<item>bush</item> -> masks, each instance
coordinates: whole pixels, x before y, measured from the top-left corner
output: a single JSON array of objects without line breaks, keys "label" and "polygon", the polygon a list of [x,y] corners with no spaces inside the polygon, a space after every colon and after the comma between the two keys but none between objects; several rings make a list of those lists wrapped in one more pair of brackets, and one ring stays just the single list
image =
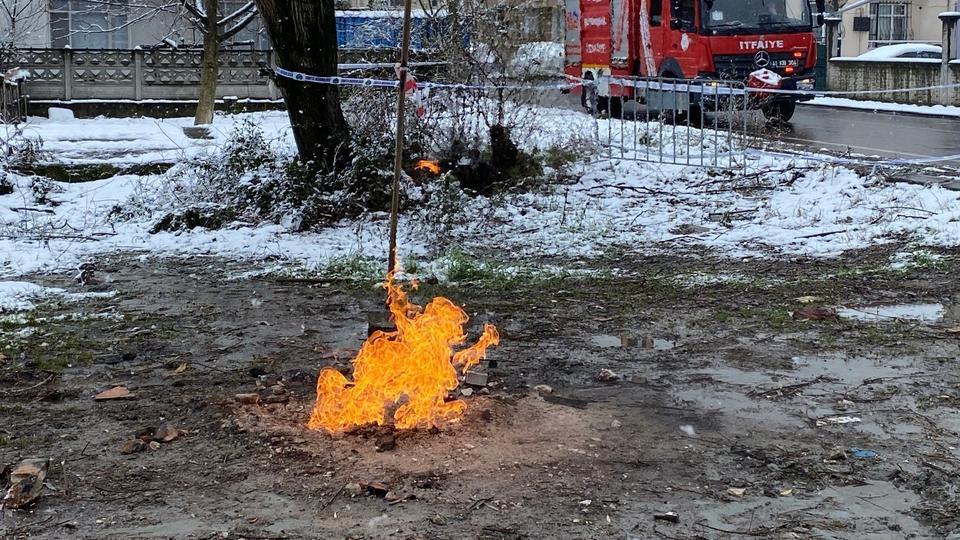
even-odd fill
[{"label": "bush", "polygon": [[[353,157],[350,168],[335,174],[319,174],[311,165],[275,149],[253,122],[248,120],[236,127],[224,145],[215,153],[195,159],[171,171],[159,205],[169,210],[153,227],[154,232],[162,230],[178,230],[196,227],[217,228],[236,220],[252,223],[271,222],[299,231],[332,224],[341,219],[354,218],[366,211],[389,210],[391,181],[389,145],[385,151],[382,140],[355,138]],[[149,213],[155,205],[145,201],[131,201],[142,212]],[[118,217],[133,217],[122,210],[115,213]]]},{"label": "bush", "polygon": [[4,127],[0,133],[0,169],[12,170],[23,169],[30,169],[45,158],[42,148],[43,144],[42,138],[30,139],[23,134],[22,127],[0,124]]}]

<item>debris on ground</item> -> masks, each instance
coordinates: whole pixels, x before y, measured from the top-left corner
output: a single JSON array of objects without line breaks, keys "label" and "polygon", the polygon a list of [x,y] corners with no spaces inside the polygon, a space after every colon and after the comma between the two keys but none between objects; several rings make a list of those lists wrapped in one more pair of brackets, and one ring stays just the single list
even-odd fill
[{"label": "debris on ground", "polygon": [[654,520],[659,521],[663,521],[676,524],[680,522],[679,513],[671,511],[667,512],[654,514]]},{"label": "debris on ground", "polygon": [[537,384],[532,389],[541,394],[549,394],[553,392],[553,388],[551,386],[544,384]]},{"label": "debris on ground", "polygon": [[0,504],[0,508],[8,508],[15,509],[22,508],[31,504],[40,496],[49,467],[49,459],[28,459],[21,462],[9,472],[9,481],[11,485]]},{"label": "debris on ground", "polygon": [[134,438],[136,439],[131,439],[124,442],[120,449],[120,453],[124,455],[128,455],[140,452],[144,450],[147,446],[147,443],[143,440],[139,438]]},{"label": "debris on ground", "polygon": [[695,436],[696,434],[695,428],[691,425],[681,425],[679,429],[684,433],[689,436]]},{"label": "debris on ground", "polygon": [[286,403],[289,402],[290,397],[285,387],[281,382],[277,384],[273,385],[265,392],[261,394],[260,399],[263,403],[268,404]]},{"label": "debris on ground", "polygon": [[620,380],[621,376],[613,371],[607,368],[602,368],[596,378],[599,382],[615,382]]},{"label": "debris on ground", "polygon": [[260,402],[260,398],[259,394],[255,393],[244,393],[240,394],[235,394],[235,400],[242,404],[257,404]]},{"label": "debris on ground", "polygon": [[375,447],[378,452],[384,452],[392,450],[396,447],[396,441],[395,437],[393,433],[386,433],[381,435],[377,438],[375,443]]},{"label": "debris on ground", "polygon": [[389,486],[383,483],[379,482],[369,482],[367,483],[361,483],[360,485],[363,490],[368,493],[377,497],[384,498],[390,490]]},{"label": "debris on ground", "polygon": [[488,374],[484,372],[470,370],[465,374],[464,379],[464,384],[472,386],[483,387],[487,386],[488,380]]},{"label": "debris on ground", "polygon": [[746,494],[746,488],[731,487],[727,489],[727,494],[734,497],[741,498]]},{"label": "debris on ground", "polygon": [[384,499],[388,501],[389,504],[393,505],[402,503],[408,501],[417,499],[416,495],[412,494],[398,494],[391,491],[384,496]]},{"label": "debris on ground", "polygon": [[134,399],[136,396],[129,391],[125,386],[117,386],[96,394],[93,399],[96,401],[120,400],[129,399]]},{"label": "debris on ground", "polygon": [[853,446],[850,450],[852,456],[857,458],[864,459],[874,459],[879,457],[879,453],[873,450],[865,449],[861,449]]},{"label": "debris on ground", "polygon": [[851,416],[831,416],[822,418],[816,420],[816,426],[821,427],[829,425],[839,425],[862,422],[862,418]]},{"label": "debris on ground", "polygon": [[363,489],[359,483],[353,482],[354,483],[349,483],[344,486],[343,490],[345,494],[351,497],[355,497],[359,495],[363,492]]},{"label": "debris on ground", "polygon": [[794,311],[792,317],[794,320],[801,321],[807,320],[812,321],[839,321],[839,316],[836,310],[830,307],[814,306],[801,308]]},{"label": "debris on ground", "polygon": [[153,437],[154,441],[165,443],[172,442],[180,436],[180,431],[168,423],[164,422],[159,425]]}]

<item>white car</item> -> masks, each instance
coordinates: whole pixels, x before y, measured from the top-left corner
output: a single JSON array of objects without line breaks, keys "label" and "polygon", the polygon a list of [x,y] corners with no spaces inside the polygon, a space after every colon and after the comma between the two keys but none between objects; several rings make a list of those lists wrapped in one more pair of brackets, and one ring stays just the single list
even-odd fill
[{"label": "white car", "polygon": [[933,45],[918,43],[907,43],[884,46],[871,50],[856,57],[857,60],[885,61],[907,61],[919,59],[933,59],[940,60],[942,57],[942,47]]}]

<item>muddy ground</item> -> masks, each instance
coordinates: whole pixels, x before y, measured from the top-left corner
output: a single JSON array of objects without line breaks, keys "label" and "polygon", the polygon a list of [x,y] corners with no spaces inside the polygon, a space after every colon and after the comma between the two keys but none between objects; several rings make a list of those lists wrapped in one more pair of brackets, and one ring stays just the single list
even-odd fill
[{"label": "muddy ground", "polygon": [[[446,295],[467,307],[474,336],[486,320],[501,328],[502,344],[490,352],[490,386],[473,390],[464,420],[437,431],[397,432],[395,449],[377,451],[383,433],[372,429],[336,438],[304,429],[316,374],[324,365],[345,368],[367,332],[367,312],[376,309],[383,295],[369,284],[284,282],[271,278],[236,279],[255,264],[217,260],[154,260],[128,256],[99,261],[95,284],[80,287],[67,276],[32,276],[33,281],[77,291],[117,291],[116,297],[47,303],[24,318],[6,317],[0,330],[0,467],[30,456],[52,459],[44,495],[28,510],[3,510],[0,533],[5,538],[482,538],[941,538],[960,533],[960,495],[957,488],[960,384],[953,304],[957,297],[957,254],[919,258],[905,269],[890,269],[891,246],[830,260],[718,261],[705,254],[637,259],[620,256],[590,264],[620,268],[588,278],[481,278],[476,284],[424,285],[414,298]],[[795,321],[790,313],[805,306],[852,306],[944,303],[945,320],[922,322],[906,318]],[[173,441],[125,456],[119,449],[140,431],[166,421],[184,432]],[[234,395],[283,383],[289,402],[256,405],[237,403]],[[92,395],[120,384],[136,394],[133,400],[94,402]],[[615,381],[596,380],[604,367],[621,377]],[[654,518],[675,511],[678,523]]]}]

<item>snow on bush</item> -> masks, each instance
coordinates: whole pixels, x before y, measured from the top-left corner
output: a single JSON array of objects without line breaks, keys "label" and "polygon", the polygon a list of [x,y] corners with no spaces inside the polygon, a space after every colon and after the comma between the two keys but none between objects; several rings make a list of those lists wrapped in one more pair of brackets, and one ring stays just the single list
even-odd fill
[{"label": "snow on bush", "polygon": [[[568,260],[619,252],[636,253],[676,252],[692,246],[713,248],[719,254],[742,256],[797,255],[827,256],[905,237],[920,246],[960,246],[960,194],[942,188],[888,183],[843,167],[794,159],[758,157],[745,172],[719,172],[706,169],[599,158],[589,137],[598,127],[588,116],[571,111],[541,109],[535,125],[518,127],[532,133],[517,146],[534,157],[543,174],[521,179],[480,196],[466,194],[453,166],[438,177],[404,180],[407,202],[400,223],[401,253],[440,257],[456,248],[477,252],[497,251],[504,261],[535,261],[554,256]],[[344,179],[312,178],[310,183],[287,183],[300,172],[289,143],[260,133],[256,127],[239,122],[240,128],[224,139],[220,148],[184,149],[185,159],[167,174],[125,175],[75,185],[6,171],[7,193],[0,191],[0,275],[73,267],[87,256],[119,250],[136,250],[165,255],[219,255],[235,258],[266,258],[320,268],[333,259],[354,256],[384,261],[388,226],[385,200],[363,201],[363,196],[382,197],[390,178],[391,131],[388,126],[361,134],[367,141],[354,156],[355,170]],[[428,140],[411,137],[408,160],[437,151]],[[305,220],[330,208],[321,225],[303,232]],[[71,129],[95,131],[95,121],[73,120]],[[130,120],[128,128],[146,131],[154,120]],[[711,138],[693,130],[689,137],[710,144]],[[44,136],[46,127],[60,131],[63,127],[40,123],[37,135]],[[268,133],[283,132],[274,125]]]}]

